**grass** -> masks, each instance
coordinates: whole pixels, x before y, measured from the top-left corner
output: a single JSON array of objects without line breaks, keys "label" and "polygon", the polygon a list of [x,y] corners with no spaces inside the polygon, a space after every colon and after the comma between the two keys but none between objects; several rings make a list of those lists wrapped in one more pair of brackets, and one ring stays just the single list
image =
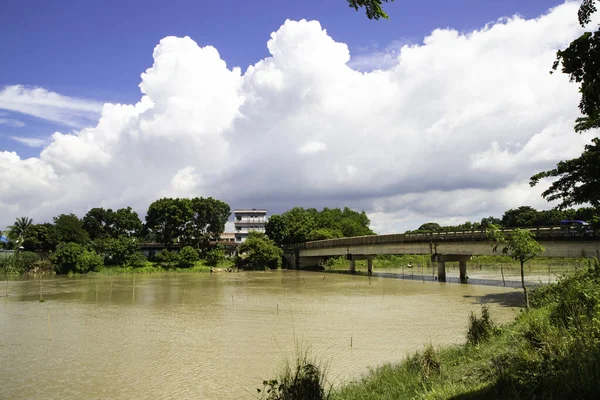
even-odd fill
[{"label": "grass", "polygon": [[[331,394],[331,399],[549,399],[577,399],[596,398],[600,388],[600,262],[593,260],[588,265],[560,278],[558,282],[537,287],[531,293],[531,309],[525,310],[511,323],[499,327],[494,324],[488,311],[484,306],[480,317],[472,315],[466,331],[465,345],[434,349],[431,344],[397,364],[387,364],[372,370],[362,379],[347,383]],[[298,399],[307,397],[289,397]]]},{"label": "grass", "polygon": [[[563,258],[537,257],[525,264],[525,271],[529,273],[548,273],[549,268],[553,274],[568,272],[586,265],[589,259],[581,258]],[[406,268],[404,272],[416,271],[419,266],[428,268],[432,268],[432,263],[429,255],[386,255],[378,256],[373,262],[374,269],[396,269],[406,267],[410,264],[413,268]],[[468,271],[478,270],[483,271],[495,271],[500,269],[501,267],[510,274],[512,273],[517,274],[520,270],[520,263],[507,256],[497,255],[499,256],[475,256],[468,263]],[[349,269],[349,261],[342,257],[335,257],[328,260],[325,264],[326,270],[345,270]],[[362,260],[356,262],[357,269],[367,269],[367,261]],[[447,268],[458,267],[458,263],[447,262]]]},{"label": "grass", "polygon": [[[89,273],[90,274],[106,275],[127,274],[141,274],[164,273],[205,273],[210,272],[212,267],[207,264],[205,260],[199,260],[190,268],[179,268],[175,266],[169,268],[164,266],[159,263],[150,262],[148,261],[145,266],[136,268],[129,266],[105,266],[99,269],[98,271]],[[229,260],[225,260],[216,267],[221,268],[229,268],[233,267],[233,261]]]}]

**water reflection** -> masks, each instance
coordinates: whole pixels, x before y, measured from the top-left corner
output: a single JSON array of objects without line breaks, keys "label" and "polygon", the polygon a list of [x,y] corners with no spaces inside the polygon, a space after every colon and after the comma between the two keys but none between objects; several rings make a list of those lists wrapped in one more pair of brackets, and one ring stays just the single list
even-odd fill
[{"label": "water reflection", "polygon": [[386,362],[394,362],[428,342],[438,345],[462,342],[469,313],[484,299],[492,304],[492,317],[501,322],[515,316],[514,289],[382,278],[292,271],[275,271],[266,273],[130,275],[91,277],[47,277],[41,283],[44,302],[40,304],[40,282],[34,279],[9,281],[9,296],[0,298],[0,355],[4,372],[0,376],[3,395],[11,399],[48,398],[252,398],[263,379],[272,377],[283,360],[294,355],[298,342],[328,361],[331,375],[337,382],[358,377],[371,367]]}]

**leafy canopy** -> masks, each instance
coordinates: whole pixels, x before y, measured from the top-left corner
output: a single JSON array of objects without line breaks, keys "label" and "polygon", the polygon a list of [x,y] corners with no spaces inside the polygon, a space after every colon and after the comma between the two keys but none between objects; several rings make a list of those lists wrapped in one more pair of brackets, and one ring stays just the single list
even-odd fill
[{"label": "leafy canopy", "polygon": [[389,19],[389,16],[384,11],[382,7],[383,2],[392,2],[395,0],[348,0],[349,6],[353,8],[358,11],[360,7],[361,8],[365,8],[366,14],[369,19],[373,19],[377,20],[381,18]]},{"label": "leafy canopy", "polygon": [[[561,72],[568,75],[570,79],[578,84],[581,96],[579,106],[582,116],[577,118],[575,122],[575,131],[580,133],[592,129],[600,127],[600,28],[592,32],[586,32],[574,41],[565,49],[557,52],[557,58],[553,66],[553,71],[561,67]],[[541,172],[531,177],[530,186],[536,186],[542,178],[557,178],[542,195],[548,201],[560,200],[559,208],[564,208],[577,204],[591,203],[596,208],[600,208],[600,142],[598,138],[593,138],[591,144],[585,146],[584,151],[580,157],[558,163],[557,167],[551,170]],[[590,23],[592,14],[597,11],[595,0],[584,0],[580,7],[578,15],[580,24],[583,28]]]}]

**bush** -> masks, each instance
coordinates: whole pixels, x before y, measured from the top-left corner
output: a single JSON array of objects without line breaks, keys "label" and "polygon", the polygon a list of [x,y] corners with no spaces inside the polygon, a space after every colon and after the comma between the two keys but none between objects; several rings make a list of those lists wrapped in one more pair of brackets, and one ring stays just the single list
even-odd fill
[{"label": "bush", "polygon": [[325,368],[319,367],[316,362],[309,360],[306,353],[297,358],[294,366],[286,365],[283,372],[277,379],[267,381],[263,381],[263,389],[257,389],[259,396],[266,400],[293,400],[297,399],[316,400],[329,399],[331,396],[331,389],[332,385],[327,382]]},{"label": "bush", "polygon": [[88,250],[79,244],[70,242],[59,244],[56,251],[50,259],[51,263],[55,266],[57,273],[62,274],[66,274],[70,272],[83,273],[95,271],[103,265],[103,258],[97,254],[92,250]]},{"label": "bush", "polygon": [[184,246],[179,253],[178,262],[178,266],[181,268],[190,268],[200,259],[198,253],[195,249],[190,246]]},{"label": "bush", "polygon": [[225,254],[223,249],[221,246],[217,246],[207,252],[205,258],[208,265],[216,267],[217,266],[225,259]]},{"label": "bush", "polygon": [[495,331],[495,327],[490,317],[488,305],[482,305],[481,318],[478,318],[474,312],[471,312],[469,325],[467,333],[467,343],[472,345],[476,345],[489,338]]},{"label": "bush", "polygon": [[139,251],[139,246],[134,239],[122,235],[117,238],[112,238],[96,239],[93,243],[94,250],[102,256],[106,265],[121,265],[127,263],[130,258]]},{"label": "bush", "polygon": [[80,273],[84,273],[96,271],[103,266],[103,258],[92,250],[84,250],[79,256],[76,265],[76,272]]},{"label": "bush", "polygon": [[28,251],[24,251],[20,252],[16,252],[13,257],[14,266],[16,270],[22,272],[26,272],[31,270],[35,268],[35,263],[40,260],[39,256],[36,253]]},{"label": "bush", "polygon": [[169,268],[171,267],[173,263],[177,263],[179,259],[179,255],[177,253],[169,251],[168,249],[163,249],[162,251],[158,253],[155,257],[157,262],[158,262],[164,267]]},{"label": "bush", "polygon": [[140,252],[136,252],[130,257],[129,258],[126,264],[126,266],[137,269],[145,267],[147,264],[147,259],[144,254]]},{"label": "bush", "polygon": [[238,268],[261,269],[269,268],[274,269],[280,268],[282,263],[282,258],[283,252],[281,248],[277,247],[273,241],[268,238],[265,234],[257,232],[250,232],[248,238],[240,245],[239,252],[240,254],[236,262]]}]

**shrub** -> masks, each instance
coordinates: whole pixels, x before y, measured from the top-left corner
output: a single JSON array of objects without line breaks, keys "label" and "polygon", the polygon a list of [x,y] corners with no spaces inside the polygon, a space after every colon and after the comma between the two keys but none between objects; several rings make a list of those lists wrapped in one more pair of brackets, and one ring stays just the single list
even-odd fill
[{"label": "shrub", "polygon": [[495,327],[490,317],[488,305],[482,305],[481,318],[478,318],[474,312],[471,312],[469,325],[467,333],[467,343],[469,344],[476,345],[489,338],[493,334]]},{"label": "shrub", "polygon": [[178,266],[182,268],[189,268],[193,266],[200,259],[198,253],[195,249],[190,246],[184,246],[179,253],[178,262]]},{"label": "shrub", "polygon": [[57,247],[56,252],[52,255],[50,259],[52,264],[55,266],[57,273],[61,274],[65,274],[71,271],[76,271],[77,267],[77,263],[79,256],[83,253],[84,249],[80,244],[70,242],[68,243],[60,243]]},{"label": "shrub", "polygon": [[91,271],[95,271],[103,265],[103,258],[97,254],[92,250],[88,250],[79,244],[70,242],[59,244],[56,251],[50,259],[51,263],[55,266],[57,273],[64,274],[71,272],[84,273]]},{"label": "shrub", "polygon": [[79,255],[76,265],[76,271],[74,272],[84,273],[96,271],[103,266],[103,258],[92,250],[87,250],[83,249],[85,250]]},{"label": "shrub", "polygon": [[177,263],[179,259],[179,255],[177,253],[169,251],[168,249],[163,249],[162,251],[158,253],[155,257],[158,262],[163,266],[169,268],[170,268],[173,263]]},{"label": "shrub", "polygon": [[136,252],[128,259],[125,265],[129,267],[137,269],[145,267],[147,264],[147,259],[143,253],[141,252]]},{"label": "shrub", "polygon": [[17,271],[30,271],[35,267],[35,263],[40,260],[39,256],[36,253],[28,251],[24,251],[20,252],[16,252],[13,257],[14,266]]},{"label": "shrub", "polygon": [[223,249],[221,246],[217,246],[207,252],[205,258],[208,265],[215,266],[215,267],[225,259],[225,254]]},{"label": "shrub", "polygon": [[281,248],[277,247],[273,241],[268,238],[265,234],[257,232],[250,232],[249,236],[240,246],[239,251],[240,255],[237,260],[236,263],[239,268],[262,269],[268,268],[273,269],[280,268],[282,263],[282,258],[283,252]]},{"label": "shrub", "polygon": [[117,238],[110,238],[96,239],[93,244],[94,250],[104,258],[104,263],[108,265],[121,265],[127,263],[130,258],[139,251],[139,246],[135,240],[126,236],[122,235]]},{"label": "shrub", "polygon": [[325,368],[318,366],[315,361],[309,360],[307,354],[305,353],[296,359],[295,365],[291,366],[287,363],[279,378],[263,382],[263,389],[257,389],[258,394],[265,400],[292,400],[299,399],[316,400],[329,399],[331,396],[331,389],[332,385],[327,382]]}]

